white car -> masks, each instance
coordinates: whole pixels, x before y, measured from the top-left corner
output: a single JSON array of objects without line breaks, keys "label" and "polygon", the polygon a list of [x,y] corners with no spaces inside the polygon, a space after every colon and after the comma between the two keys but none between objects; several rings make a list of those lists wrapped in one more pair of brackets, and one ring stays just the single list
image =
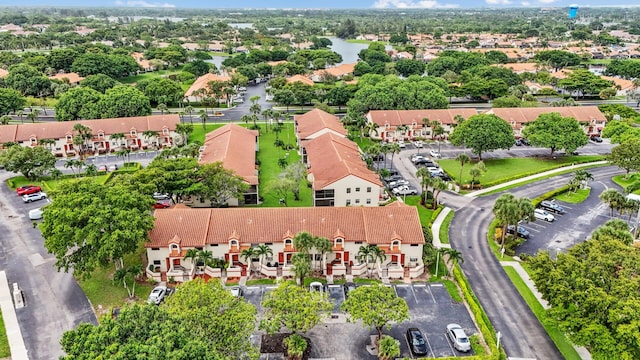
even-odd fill
[{"label": "white car", "polygon": [[432,150],[431,149],[430,154],[433,158],[440,158],[441,156],[441,155],[438,151]]},{"label": "white car", "polygon": [[536,219],[544,220],[548,222],[552,222],[556,219],[555,218],[553,215],[542,209],[535,209],[534,211],[534,215]]},{"label": "white car", "polygon": [[395,195],[417,195],[417,193],[418,193],[416,189],[405,185],[406,186],[401,186],[393,189],[392,192]]},{"label": "white car", "polygon": [[30,220],[37,220],[42,219],[43,215],[43,210],[40,208],[35,208],[37,209],[30,210],[28,214]]},{"label": "white car", "polygon": [[402,149],[406,148],[406,143],[404,141],[400,140],[397,143],[400,148]]},{"label": "white car", "polygon": [[471,348],[470,342],[465,332],[460,325],[456,324],[449,324],[446,331],[447,335],[453,344],[454,348],[462,352],[468,352]]},{"label": "white car", "polygon": [[416,148],[423,148],[423,144],[424,145],[422,141],[414,141],[413,144]]},{"label": "white car", "polygon": [[412,155],[411,155],[410,159],[413,163],[414,162],[419,159],[426,159],[425,156],[418,154],[414,154]]},{"label": "white car", "polygon": [[35,201],[42,200],[47,198],[47,194],[43,192],[38,192],[36,193],[30,194],[26,194],[22,196],[23,201],[26,203],[31,203],[29,202]]},{"label": "white car", "polygon": [[310,285],[310,291],[325,292],[325,288],[323,284],[320,282],[311,282]]},{"label": "white car", "polygon": [[151,304],[159,305],[163,300],[167,293],[167,287],[165,286],[160,285],[155,287],[150,294],[148,298],[148,303]]},{"label": "white car", "polygon": [[401,179],[402,180],[393,181],[388,184],[389,187],[392,188],[393,188],[404,185],[409,185],[409,183],[407,180]]}]

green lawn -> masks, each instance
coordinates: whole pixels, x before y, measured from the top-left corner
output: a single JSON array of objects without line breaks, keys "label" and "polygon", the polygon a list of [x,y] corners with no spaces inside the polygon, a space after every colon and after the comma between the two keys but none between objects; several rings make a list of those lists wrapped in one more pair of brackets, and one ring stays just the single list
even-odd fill
[{"label": "green lawn", "polygon": [[143,73],[118,79],[119,82],[126,84],[131,84],[136,83],[142,80],[152,78],[178,74],[182,69],[182,65],[174,68],[169,69]]},{"label": "green lawn", "polygon": [[[633,173],[628,176],[628,177],[624,175],[618,175],[613,177],[612,180],[617,184],[626,190],[629,186],[637,184],[640,182],[640,173]],[[633,191],[634,194],[640,194],[640,189]]]},{"label": "green lawn", "polygon": [[569,360],[577,360],[581,359],[579,355],[561,330],[549,319],[547,317],[545,310],[534,295],[521,278],[513,267],[509,266],[505,266],[504,269],[514,285],[518,290],[523,298],[527,303],[547,332],[565,358]]},{"label": "green lawn", "polygon": [[226,52],[210,52],[208,53],[212,56],[216,56],[227,57],[234,56],[234,54],[230,54]]},{"label": "green lawn", "polygon": [[[60,184],[63,183],[85,178],[87,177],[80,176],[76,178],[67,178],[56,180],[52,179],[48,180],[44,180],[45,185],[47,190],[53,190],[57,189]],[[102,174],[104,175],[94,176],[96,177],[91,177],[97,185],[98,184],[104,184],[107,180],[109,176],[106,174]]]},{"label": "green lawn", "polygon": [[263,279],[246,280],[246,286],[259,285],[271,285],[276,283],[276,280],[267,278]]},{"label": "green lawn", "polygon": [[415,206],[417,207],[421,225],[429,227],[431,226],[434,210],[426,208],[420,204],[420,196],[407,196],[404,201],[408,205]]},{"label": "green lawn", "polygon": [[457,286],[456,286],[455,282],[454,282],[450,280],[443,280],[443,282],[449,293],[453,301],[458,302],[463,302],[462,296],[461,296]]},{"label": "green lawn", "polygon": [[[115,270],[113,265],[108,267],[96,269],[89,280],[78,280],[79,284],[93,306],[96,312],[101,305],[103,310],[107,310],[116,307],[120,307],[128,301],[128,295],[126,290],[121,283],[115,284],[112,280],[113,274]],[[154,286],[148,283],[136,283],[135,294],[137,302],[144,302]],[[136,264],[141,264],[143,255],[146,251],[142,244],[136,253],[125,256],[124,261],[125,267]]]},{"label": "green lawn", "polygon": [[5,358],[10,357],[11,353],[10,354],[10,349],[6,332],[4,322],[1,311],[0,314],[0,358]]},{"label": "green lawn", "polygon": [[369,44],[373,42],[374,41],[364,40],[353,39],[349,39],[345,41],[349,43],[364,44]]},{"label": "green lawn", "polygon": [[445,218],[440,228],[439,233],[440,242],[444,244],[449,244],[449,227],[454,215],[454,211],[451,211]]},{"label": "green lawn", "polygon": [[[603,156],[561,156],[556,159],[522,158],[488,159],[484,161],[487,170],[479,179],[481,184],[485,185],[489,184],[493,185],[557,168],[568,164],[588,162],[602,160]],[[460,163],[452,159],[439,160],[440,166],[457,181],[460,173]],[[473,163],[464,165],[462,178],[464,183],[470,182],[469,170],[473,165]]]},{"label": "green lawn", "polygon": [[[258,154],[259,166],[259,192],[263,199],[262,207],[281,207],[278,195],[270,191],[271,186],[278,181],[279,175],[283,170],[278,163],[278,159],[286,157],[289,164],[300,161],[301,157],[296,149],[286,151],[273,145],[276,138],[276,133],[272,131],[265,131],[265,126],[261,124],[261,131],[259,141],[259,150]],[[294,200],[292,194],[288,195],[287,202],[287,206],[292,207],[310,207],[313,205],[312,190],[307,181],[303,180],[300,185],[300,201]],[[292,123],[285,123],[283,130],[278,137],[283,140],[285,144],[295,145],[296,140]]]},{"label": "green lawn", "polygon": [[582,202],[587,199],[590,193],[590,188],[585,189],[580,189],[575,192],[568,191],[559,195],[555,196],[555,199],[561,201],[574,204],[578,204]]}]

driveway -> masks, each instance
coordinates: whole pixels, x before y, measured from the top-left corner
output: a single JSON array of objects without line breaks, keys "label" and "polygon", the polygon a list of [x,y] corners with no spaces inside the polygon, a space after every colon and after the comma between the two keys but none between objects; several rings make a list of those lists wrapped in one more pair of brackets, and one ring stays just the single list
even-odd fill
[{"label": "driveway", "polygon": [[[491,210],[494,201],[500,194],[493,195],[474,199],[466,206],[456,212],[450,227],[450,240],[452,247],[462,252],[465,261],[460,265],[495,329],[502,333],[502,343],[508,356],[518,358],[557,359],[563,358],[537,319],[522,298],[487,245],[487,230],[493,217]],[[573,174],[565,174],[508,190],[516,196],[534,198],[550,190],[565,185]],[[596,177],[596,182],[601,181],[621,172],[616,167],[602,167],[588,170]],[[596,217],[590,225],[594,228],[606,221],[606,217]]]},{"label": "driveway", "polygon": [[0,179],[3,183],[0,187],[0,234],[0,245],[3,250],[0,254],[0,269],[5,270],[9,283],[18,283],[25,296],[25,308],[15,310],[30,359],[57,359],[63,353],[59,342],[64,332],[76,328],[81,322],[98,323],[88,300],[71,274],[58,272],[55,267],[55,258],[47,253],[43,245],[43,239],[39,231],[33,228],[32,223],[27,216],[28,210],[41,206],[43,201],[26,204],[12,191],[7,186],[3,181],[14,175],[0,170]]}]

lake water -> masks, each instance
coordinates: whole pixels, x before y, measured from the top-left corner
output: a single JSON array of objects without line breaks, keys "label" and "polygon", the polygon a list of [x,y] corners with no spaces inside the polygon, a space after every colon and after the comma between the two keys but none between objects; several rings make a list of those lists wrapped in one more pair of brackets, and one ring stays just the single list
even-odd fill
[{"label": "lake water", "polygon": [[[339,38],[333,37],[327,38],[332,41],[331,50],[341,55],[344,60],[339,64],[346,63],[354,63],[358,61],[358,53],[363,49],[368,48],[368,44],[355,43],[351,43]],[[215,64],[218,69],[220,69],[222,62],[227,58],[220,56],[213,56],[213,59],[205,61],[207,62]]]}]

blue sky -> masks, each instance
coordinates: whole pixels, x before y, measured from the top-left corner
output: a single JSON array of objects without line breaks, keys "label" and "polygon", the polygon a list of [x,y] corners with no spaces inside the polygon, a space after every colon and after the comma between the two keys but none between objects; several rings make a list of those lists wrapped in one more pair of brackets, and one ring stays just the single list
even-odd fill
[{"label": "blue sky", "polygon": [[591,6],[640,6],[637,0],[585,0],[581,1],[569,0],[265,0],[236,0],[232,1],[208,0],[95,0],[88,2],[84,0],[0,0],[0,5],[29,6],[33,5],[82,6],[103,6],[110,7],[114,6],[143,7],[188,8],[319,8],[389,8],[393,9],[414,8],[463,8],[496,7],[567,7],[575,2],[584,7]]}]

